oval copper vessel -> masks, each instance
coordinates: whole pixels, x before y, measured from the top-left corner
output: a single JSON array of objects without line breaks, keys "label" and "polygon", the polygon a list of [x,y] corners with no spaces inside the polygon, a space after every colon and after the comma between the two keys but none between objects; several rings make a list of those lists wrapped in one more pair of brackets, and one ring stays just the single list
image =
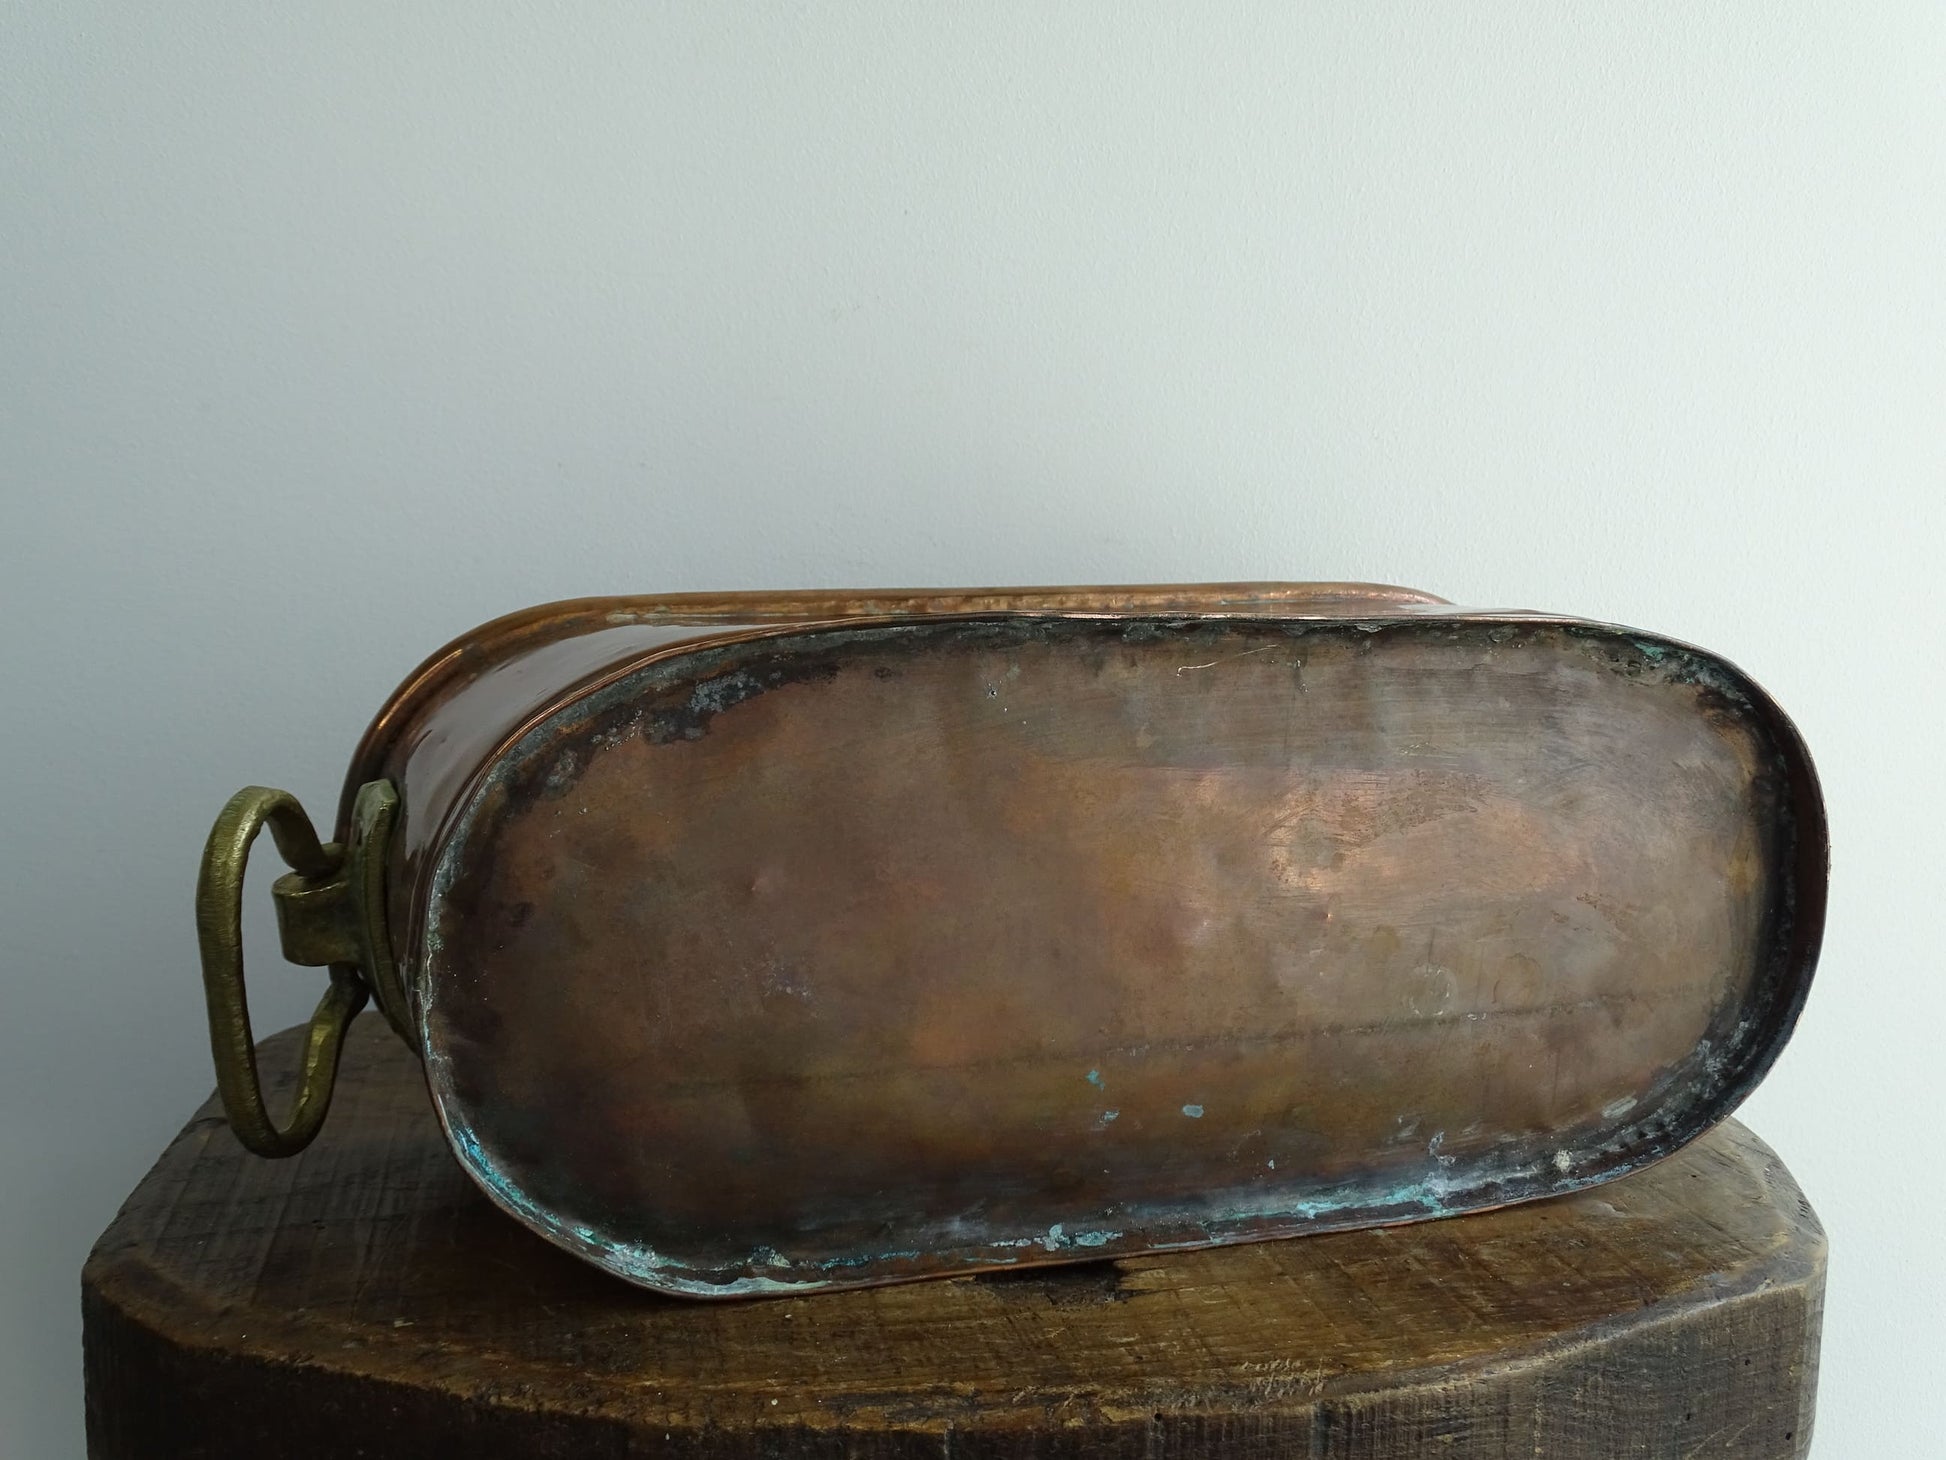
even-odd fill
[{"label": "oval copper vessel", "polygon": [[[628,1279],[671,1294],[723,1296],[847,1286],[1418,1219],[1566,1192],[1658,1160],[1724,1117],[1761,1076],[1787,1037],[1812,976],[1825,896],[1825,833],[1813,768],[1788,719],[1734,666],[1682,643],[1573,619],[1456,610],[1420,594],[1353,584],[609,600],[554,606],[489,625],[430,660],[382,712],[353,763],[342,830],[370,886],[357,974],[424,1057],[432,1100],[461,1162],[494,1201],[549,1239]],[[328,877],[280,883],[289,942],[329,940]],[[357,826],[355,793],[377,783],[397,793],[383,838]]]}]

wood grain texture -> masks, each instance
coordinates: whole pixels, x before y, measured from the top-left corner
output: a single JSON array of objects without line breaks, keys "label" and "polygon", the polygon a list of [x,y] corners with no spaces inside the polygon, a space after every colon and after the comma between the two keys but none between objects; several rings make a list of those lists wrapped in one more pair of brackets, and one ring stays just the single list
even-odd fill
[{"label": "wood grain texture", "polygon": [[[250,1457],[623,1457],[627,1456],[1274,1457],[1779,1457],[1804,1455],[1809,1441],[1825,1261],[1824,1234],[1790,1176],[1761,1142],[1734,1122],[1649,1170],[1577,1196],[1446,1221],[1193,1253],[798,1298],[704,1305],[654,1297],[572,1260],[503,1216],[467,1182],[436,1128],[417,1064],[370,1014],[354,1026],[331,1120],[312,1149],[284,1163],[247,1156],[207,1104],[145,1179],[93,1252],[83,1279],[90,1453],[99,1460]],[[266,1069],[291,1067],[294,1034],[265,1042]]]}]

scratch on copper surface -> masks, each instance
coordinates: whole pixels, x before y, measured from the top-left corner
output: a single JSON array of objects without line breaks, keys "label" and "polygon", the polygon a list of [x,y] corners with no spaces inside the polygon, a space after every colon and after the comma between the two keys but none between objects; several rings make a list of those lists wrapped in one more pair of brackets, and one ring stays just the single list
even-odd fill
[{"label": "scratch on copper surface", "polygon": [[1189,671],[1205,669],[1254,655],[1264,653],[1283,646],[1277,643],[1273,643],[1201,663],[1183,665],[1176,668],[1175,675],[1180,676]]}]

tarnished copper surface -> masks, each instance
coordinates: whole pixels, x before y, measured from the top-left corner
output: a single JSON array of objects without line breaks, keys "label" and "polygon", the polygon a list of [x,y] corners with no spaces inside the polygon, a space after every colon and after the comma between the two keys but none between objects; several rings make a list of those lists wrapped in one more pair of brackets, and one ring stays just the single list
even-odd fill
[{"label": "tarnished copper surface", "polygon": [[[1447,606],[1445,600],[1416,589],[1358,582],[1252,583],[940,589],[812,590],[641,595],[567,600],[520,610],[470,631],[438,650],[408,676],[374,720],[354,756],[340,812],[341,831],[359,785],[395,771],[407,755],[425,753],[409,743],[414,731],[458,694],[477,689],[465,718],[494,722],[537,707],[528,694],[538,684],[544,693],[566,691],[578,675],[621,660],[629,651],[677,637],[668,631],[685,626],[723,632],[730,626],[991,612],[1261,614],[1281,617],[1392,613]],[[535,673],[534,655],[546,656],[549,673]],[[497,683],[503,671],[513,674],[512,683]]]},{"label": "tarnished copper surface", "polygon": [[523,609],[476,628],[438,650],[409,675],[375,717],[354,754],[339,808],[338,838],[350,835],[353,802],[361,786],[378,778],[394,781],[404,796],[393,888],[401,950],[417,939],[424,852],[445,830],[459,800],[506,742],[530,719],[578,690],[675,643],[756,633],[774,625],[953,614],[1042,612],[1078,614],[1189,613],[1205,616],[1250,614],[1290,618],[1378,616],[1449,608],[1442,598],[1411,588],[1358,582],[1256,583],[948,589],[815,590],[647,595],[570,600]]},{"label": "tarnished copper surface", "polygon": [[373,726],[351,778],[396,780],[405,818],[392,869],[390,924],[440,1112],[464,1164],[497,1201],[551,1238],[628,1277],[670,1291],[723,1294],[890,1280],[1439,1215],[1577,1188],[1663,1156],[1729,1112],[1782,1046],[1811,975],[1822,912],[1824,835],[1814,776],[1790,724],[1741,673],[1700,651],[1627,631],[1535,616],[1470,614],[1403,591],[1251,584],[1216,590],[1033,590],[1038,595],[600,600],[517,615],[431,660]]}]

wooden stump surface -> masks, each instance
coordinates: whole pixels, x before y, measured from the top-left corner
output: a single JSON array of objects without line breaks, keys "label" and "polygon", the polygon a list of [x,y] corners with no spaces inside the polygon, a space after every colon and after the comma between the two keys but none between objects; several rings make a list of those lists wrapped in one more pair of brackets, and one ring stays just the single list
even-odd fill
[{"label": "wooden stump surface", "polygon": [[[98,1244],[83,1274],[90,1453],[102,1460],[285,1457],[932,1456],[1524,1457],[1786,1457],[1809,1444],[1825,1256],[1824,1237],[1806,1201],[1770,1150],[1734,1121],[1656,1167],[1581,1195],[1462,1218],[1201,1252],[794,1298],[707,1303],[658,1298],[584,1266],[508,1220],[469,1184],[442,1141],[415,1060],[371,1014],[353,1028],[331,1117],[314,1147],[282,1163],[252,1158],[235,1143],[212,1099],[173,1143]],[[295,1030],[265,1042],[266,1071],[292,1067]]]}]

